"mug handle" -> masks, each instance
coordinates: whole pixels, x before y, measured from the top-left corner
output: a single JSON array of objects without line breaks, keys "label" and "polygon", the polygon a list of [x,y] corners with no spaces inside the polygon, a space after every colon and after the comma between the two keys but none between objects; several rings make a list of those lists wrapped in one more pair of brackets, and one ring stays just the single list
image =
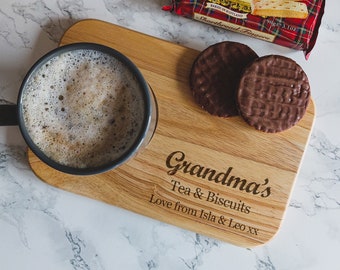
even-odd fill
[{"label": "mug handle", "polygon": [[14,126],[18,125],[18,124],[17,105],[0,105],[0,126]]}]

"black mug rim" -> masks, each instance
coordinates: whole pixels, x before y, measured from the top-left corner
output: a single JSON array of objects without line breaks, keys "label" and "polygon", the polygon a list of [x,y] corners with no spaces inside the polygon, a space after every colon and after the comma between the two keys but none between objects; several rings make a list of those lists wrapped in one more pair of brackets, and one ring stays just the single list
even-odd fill
[{"label": "black mug rim", "polygon": [[[25,141],[34,154],[45,163],[51,167],[59,171],[70,174],[79,175],[89,175],[101,173],[117,168],[119,166],[135,155],[142,145],[150,126],[152,113],[151,95],[149,86],[137,66],[126,56],[114,49],[101,44],[84,42],[80,42],[61,46],[49,52],[43,56],[36,62],[35,62],[26,75],[20,87],[17,102],[18,118],[18,122],[21,133]],[[40,67],[42,66],[51,59],[61,54],[71,51],[83,49],[100,51],[112,56],[125,65],[131,72],[133,74],[143,90],[144,106],[144,115],[142,127],[138,135],[136,140],[132,145],[122,156],[103,165],[96,167],[77,168],[64,165],[57,162],[47,156],[34,142],[30,136],[25,125],[23,114],[22,101],[26,84]]]}]

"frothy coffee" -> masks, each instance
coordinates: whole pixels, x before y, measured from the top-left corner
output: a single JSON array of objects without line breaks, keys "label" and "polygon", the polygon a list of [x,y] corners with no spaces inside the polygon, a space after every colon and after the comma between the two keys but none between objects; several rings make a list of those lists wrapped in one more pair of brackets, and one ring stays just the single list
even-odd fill
[{"label": "frothy coffee", "polygon": [[144,119],[144,102],[141,88],[131,71],[115,58],[105,53],[89,49],[81,49],[67,52],[50,59],[47,63],[31,76],[23,92],[22,98],[24,121],[29,134],[36,145],[51,159],[62,165],[77,168],[90,168],[104,165],[118,158],[132,146],[140,132]]}]

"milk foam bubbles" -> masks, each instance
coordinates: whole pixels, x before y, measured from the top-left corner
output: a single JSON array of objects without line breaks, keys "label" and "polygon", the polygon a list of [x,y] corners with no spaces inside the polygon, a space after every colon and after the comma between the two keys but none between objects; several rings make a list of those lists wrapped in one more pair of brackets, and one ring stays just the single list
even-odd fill
[{"label": "milk foam bubbles", "polygon": [[144,106],[143,93],[133,74],[119,61],[110,55],[90,49],[81,49],[64,53],[51,59],[30,78],[25,88],[22,100],[24,121],[30,136],[36,145],[51,159],[63,165],[76,168],[89,168],[104,165],[118,158],[130,148],[138,136],[142,127],[144,119]]}]

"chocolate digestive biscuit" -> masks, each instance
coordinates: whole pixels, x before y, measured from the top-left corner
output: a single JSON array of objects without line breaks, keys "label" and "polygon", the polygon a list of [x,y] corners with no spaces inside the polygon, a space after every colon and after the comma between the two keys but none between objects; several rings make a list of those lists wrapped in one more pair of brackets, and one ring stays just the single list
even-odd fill
[{"label": "chocolate digestive biscuit", "polygon": [[270,55],[259,58],[253,62],[245,69],[240,81],[237,94],[237,102],[239,109],[241,115],[248,124],[262,131],[272,133],[283,131],[292,127],[302,118],[306,111],[310,98],[310,86],[307,76],[301,67],[293,60],[284,56],[274,55]]},{"label": "chocolate digestive biscuit", "polygon": [[246,45],[235,42],[225,41],[213,45],[201,52],[194,62],[191,70],[190,79],[190,85],[195,101],[204,109],[213,115],[224,117],[234,116],[239,114],[236,106],[235,95],[240,78],[244,67],[258,57],[256,53]]}]

